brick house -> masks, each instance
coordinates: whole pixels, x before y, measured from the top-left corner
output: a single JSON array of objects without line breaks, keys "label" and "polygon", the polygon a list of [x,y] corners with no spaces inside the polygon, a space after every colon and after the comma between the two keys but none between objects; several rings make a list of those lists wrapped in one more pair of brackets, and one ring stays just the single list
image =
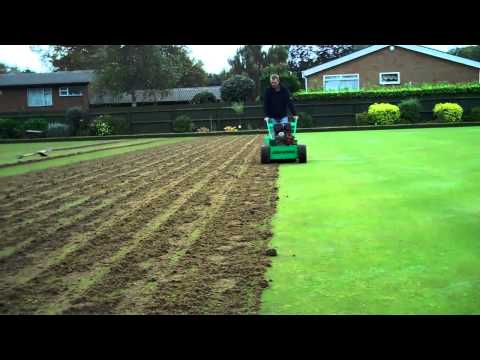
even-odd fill
[{"label": "brick house", "polygon": [[71,107],[78,106],[86,110],[89,108],[89,84],[92,80],[93,76],[93,71],[61,71],[63,72],[45,73],[12,73],[0,75],[0,113],[10,113],[14,112],[25,113],[53,113],[63,112]]},{"label": "brick house", "polygon": [[[62,113],[74,106],[79,106],[85,110],[95,107],[110,106],[130,106],[132,102],[131,95],[125,94],[118,96],[94,94],[90,86],[94,78],[94,70],[78,70],[76,71],[60,71],[52,73],[35,74],[31,73],[13,73],[0,75],[0,114],[17,113]],[[220,86],[204,86],[206,87],[180,88],[152,92],[140,90],[136,92],[137,105],[166,104],[188,104],[196,94],[206,91],[211,92],[215,97],[217,101],[221,101]]]},{"label": "brick house", "polygon": [[320,88],[327,90],[336,90],[344,88],[356,89],[375,86],[446,82],[452,83],[471,82],[480,82],[480,62],[467,59],[423,46],[411,45],[374,45],[312,68],[302,71],[302,76],[305,80],[305,90]]}]

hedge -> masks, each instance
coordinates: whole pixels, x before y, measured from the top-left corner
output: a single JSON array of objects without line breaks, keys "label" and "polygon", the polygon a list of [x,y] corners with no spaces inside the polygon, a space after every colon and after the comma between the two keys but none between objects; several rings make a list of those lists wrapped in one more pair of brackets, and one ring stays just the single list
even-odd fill
[{"label": "hedge", "polygon": [[321,89],[309,90],[307,93],[305,90],[295,93],[293,97],[298,101],[324,100],[329,99],[362,98],[403,98],[415,96],[415,97],[434,96],[469,95],[480,95],[480,83],[475,82],[473,83],[449,84],[432,84],[410,85],[391,87],[380,87],[361,89],[357,90],[327,91]]}]

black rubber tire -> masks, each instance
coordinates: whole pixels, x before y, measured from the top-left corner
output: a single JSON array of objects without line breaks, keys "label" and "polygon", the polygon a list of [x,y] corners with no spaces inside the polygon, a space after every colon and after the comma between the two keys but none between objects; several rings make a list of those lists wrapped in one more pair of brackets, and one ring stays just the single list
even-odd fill
[{"label": "black rubber tire", "polygon": [[298,159],[299,163],[306,163],[307,161],[307,154],[306,145],[298,145]]},{"label": "black rubber tire", "polygon": [[270,163],[270,151],[269,146],[265,145],[262,145],[261,150],[261,163],[263,164]]}]

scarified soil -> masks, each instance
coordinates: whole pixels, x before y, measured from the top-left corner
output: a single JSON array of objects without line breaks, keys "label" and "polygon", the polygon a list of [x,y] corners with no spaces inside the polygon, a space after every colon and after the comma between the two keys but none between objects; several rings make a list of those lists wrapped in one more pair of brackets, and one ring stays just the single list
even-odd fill
[{"label": "scarified soil", "polygon": [[275,211],[277,166],[259,164],[261,136],[224,136],[163,145],[154,148],[3,179],[0,194],[0,314],[254,314],[259,310],[261,293],[268,283],[265,278],[266,267],[270,265],[270,258],[266,254],[271,236],[270,221]]}]

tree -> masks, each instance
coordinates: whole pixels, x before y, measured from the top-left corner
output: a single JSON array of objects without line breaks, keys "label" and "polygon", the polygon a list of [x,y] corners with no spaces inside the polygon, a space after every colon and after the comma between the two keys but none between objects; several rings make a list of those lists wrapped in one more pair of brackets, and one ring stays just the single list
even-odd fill
[{"label": "tree", "polygon": [[22,71],[20,70],[15,66],[8,66],[2,63],[0,63],[0,74],[13,73],[34,73],[34,72],[28,69]]},{"label": "tree", "polygon": [[480,61],[480,45],[472,45],[474,46],[460,47],[459,47],[449,50],[449,53],[455,55],[466,58],[476,61]]},{"label": "tree", "polygon": [[117,45],[107,47],[104,52],[102,59],[102,67],[96,71],[96,78],[94,82],[94,89],[100,92],[109,91],[115,96],[126,92],[132,96],[132,106],[136,106],[136,90],[149,90],[153,93],[157,90],[163,90],[174,87],[178,82],[182,75],[182,64],[177,64],[175,55],[177,49],[170,45]]},{"label": "tree", "polygon": [[288,46],[280,45],[272,45],[266,53],[263,49],[263,45],[247,45],[238,49],[234,57],[228,60],[230,67],[231,65],[230,75],[243,75],[252,79],[255,84],[254,98],[260,95],[262,70],[269,65],[278,65],[287,62],[288,56]]},{"label": "tree", "polygon": [[211,73],[207,75],[207,86],[220,86],[224,81],[228,79],[228,72],[225,70],[224,70],[218,74],[213,74]]},{"label": "tree", "polygon": [[207,74],[203,68],[203,63],[200,61],[192,60],[188,59],[185,63],[182,72],[182,76],[179,81],[178,86],[181,87],[198,87],[207,86],[208,82],[208,78]]},{"label": "tree", "polygon": [[288,63],[291,70],[295,72],[298,78],[301,79],[301,71],[326,62],[330,61],[349,54],[362,48],[367,47],[366,45],[291,45],[289,48],[289,59]]},{"label": "tree", "polygon": [[51,45],[47,50],[37,49],[33,50],[39,53],[44,61],[52,65],[54,71],[90,70],[96,70],[101,68],[105,50],[110,46],[108,45]]},{"label": "tree", "polygon": [[221,92],[221,96],[222,100],[229,102],[244,102],[252,98],[255,88],[255,84],[253,80],[243,75],[236,75],[222,83]]}]

